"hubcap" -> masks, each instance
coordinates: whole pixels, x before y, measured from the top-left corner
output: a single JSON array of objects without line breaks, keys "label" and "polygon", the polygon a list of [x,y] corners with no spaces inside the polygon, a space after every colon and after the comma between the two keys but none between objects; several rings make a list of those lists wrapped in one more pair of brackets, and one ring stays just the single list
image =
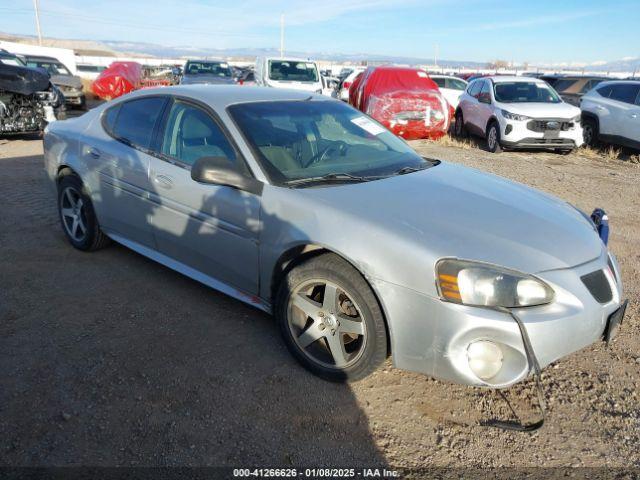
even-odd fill
[{"label": "hubcap", "polygon": [[315,363],[329,368],[342,369],[354,364],[361,356],[365,346],[366,336],[366,326],[360,309],[353,300],[350,294],[338,285],[324,280],[310,280],[299,285],[289,298],[288,313],[288,325],[294,341],[304,354]]},{"label": "hubcap", "polygon": [[75,241],[82,241],[86,235],[87,230],[86,226],[87,224],[86,220],[85,205],[78,191],[72,187],[67,187],[62,194],[60,205],[60,210],[63,224],[68,235]]}]

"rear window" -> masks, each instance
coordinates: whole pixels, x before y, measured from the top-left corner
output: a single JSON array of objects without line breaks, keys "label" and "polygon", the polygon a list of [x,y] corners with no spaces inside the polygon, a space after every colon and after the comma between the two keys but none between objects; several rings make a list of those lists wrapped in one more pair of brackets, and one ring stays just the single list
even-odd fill
[{"label": "rear window", "polygon": [[269,79],[277,81],[289,81],[312,82],[318,82],[318,73],[315,63],[311,62],[283,60],[271,60],[269,63]]},{"label": "rear window", "polygon": [[[118,139],[134,146],[149,149],[151,146],[154,128],[159,118],[166,101],[164,97],[147,97],[124,102],[120,106],[114,126],[110,133]],[[105,123],[108,124],[110,112],[107,112]]]},{"label": "rear window", "polygon": [[444,78],[433,78],[432,76],[432,80],[437,84],[439,88],[445,88],[445,86],[446,82]]},{"label": "rear window", "polygon": [[567,90],[573,86],[577,81],[578,80],[572,79],[562,79],[557,81],[553,84],[553,88],[558,92],[561,93]]}]

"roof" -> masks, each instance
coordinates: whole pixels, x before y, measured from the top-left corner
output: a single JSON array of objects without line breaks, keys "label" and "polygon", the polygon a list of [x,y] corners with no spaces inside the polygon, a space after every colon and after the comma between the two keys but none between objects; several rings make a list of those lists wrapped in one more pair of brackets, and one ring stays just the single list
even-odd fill
[{"label": "roof", "polygon": [[498,75],[500,76],[492,76],[482,77],[482,78],[491,80],[495,83],[501,83],[506,82],[511,83],[515,82],[532,83],[532,82],[539,83],[547,83],[542,80],[534,77],[512,76],[504,76]]},{"label": "roof", "polygon": [[126,99],[151,94],[178,95],[195,99],[203,102],[218,110],[223,110],[231,104],[267,101],[302,101],[311,97],[315,100],[334,101],[339,101],[326,96],[297,90],[233,85],[199,85],[183,85],[139,90],[120,98]]},{"label": "roof", "polygon": [[598,84],[598,88],[606,85],[617,84],[631,84],[635,85],[640,84],[640,79],[635,80],[631,79],[613,79],[605,81],[604,81]]},{"label": "roof", "polygon": [[56,58],[47,56],[35,55],[34,55],[27,54],[23,55],[26,59],[34,61],[45,61],[49,62],[62,63]]}]

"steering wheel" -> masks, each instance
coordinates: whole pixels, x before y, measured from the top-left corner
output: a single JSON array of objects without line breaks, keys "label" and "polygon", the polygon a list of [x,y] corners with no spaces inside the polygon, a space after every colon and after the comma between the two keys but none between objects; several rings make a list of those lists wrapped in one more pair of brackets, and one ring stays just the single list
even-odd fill
[{"label": "steering wheel", "polygon": [[337,140],[323,150],[312,157],[307,164],[305,168],[316,164],[322,162],[328,153],[332,151],[337,151],[340,155],[344,155],[344,154],[349,147],[349,145],[343,141]]}]

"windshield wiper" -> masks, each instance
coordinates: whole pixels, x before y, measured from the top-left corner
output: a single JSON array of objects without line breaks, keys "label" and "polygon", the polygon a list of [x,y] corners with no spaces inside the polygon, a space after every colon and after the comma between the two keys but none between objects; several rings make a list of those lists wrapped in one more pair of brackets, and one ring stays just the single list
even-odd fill
[{"label": "windshield wiper", "polygon": [[372,179],[368,177],[358,176],[346,173],[329,173],[322,176],[313,177],[296,179],[285,182],[286,186],[297,186],[315,183],[332,182],[343,182],[347,183],[356,182],[365,182]]},{"label": "windshield wiper", "polygon": [[433,165],[424,165],[419,167],[406,166],[401,168],[393,173],[392,175],[402,175],[419,171],[423,170]]}]

